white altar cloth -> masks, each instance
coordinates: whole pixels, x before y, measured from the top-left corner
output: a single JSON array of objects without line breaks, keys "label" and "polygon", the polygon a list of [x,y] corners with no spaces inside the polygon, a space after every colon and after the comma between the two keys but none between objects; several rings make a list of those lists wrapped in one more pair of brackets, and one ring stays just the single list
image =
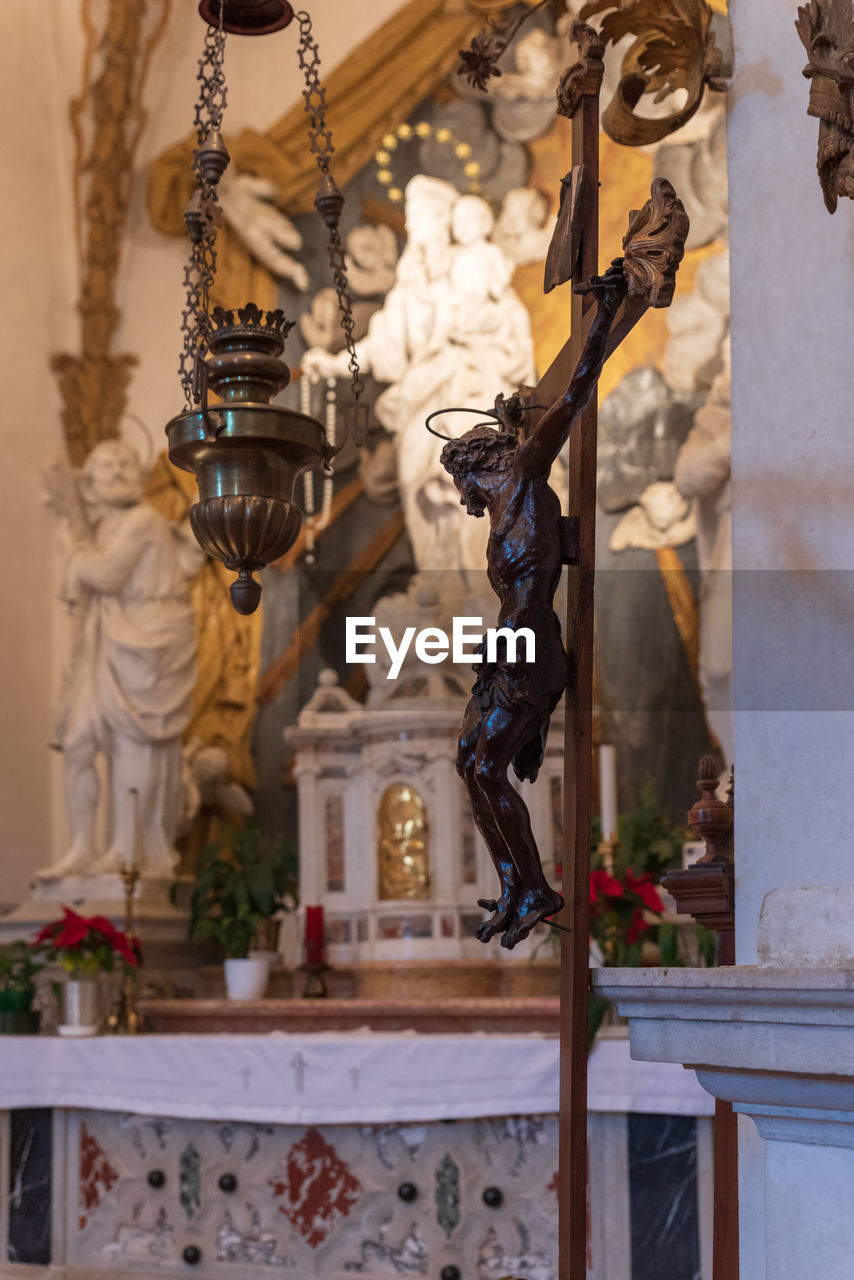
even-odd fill
[{"label": "white altar cloth", "polygon": [[[0,1037],[0,1110],[28,1107],[60,1107],[214,1120],[254,1121],[270,1124],[372,1124],[557,1113],[559,1043],[536,1035],[450,1035],[384,1034],[367,1032],[247,1035],[166,1035],[68,1040],[49,1037]],[[715,1102],[699,1085],[694,1074],[675,1064],[632,1061],[626,1039],[601,1039],[590,1061],[589,1110],[599,1112],[712,1115]]]}]

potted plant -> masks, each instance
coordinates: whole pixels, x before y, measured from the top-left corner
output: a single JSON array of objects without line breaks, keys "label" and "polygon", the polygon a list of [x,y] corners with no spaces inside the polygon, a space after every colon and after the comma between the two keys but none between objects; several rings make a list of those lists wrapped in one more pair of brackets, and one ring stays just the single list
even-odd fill
[{"label": "potted plant", "polygon": [[62,907],[63,917],[42,927],[31,945],[34,950],[43,952],[48,960],[58,962],[67,975],[63,991],[63,1017],[58,1029],[61,1035],[80,1036],[96,1034],[101,1022],[99,975],[113,972],[117,964],[126,967],[138,967],[141,957],[138,938],[127,936],[103,916],[83,917],[68,907]]},{"label": "potted plant", "polygon": [[31,949],[23,940],[0,947],[0,1034],[35,1034],[39,1031],[40,1015],[31,1008],[35,993],[35,976],[44,969],[44,964],[36,958]]},{"label": "potted plant", "polygon": [[264,837],[257,826],[249,824],[241,829],[226,828],[223,842],[203,847],[197,861],[194,887],[191,898],[191,937],[198,942],[212,940],[220,946],[225,956],[224,970],[227,994],[230,999],[256,999],[262,997],[269,978],[270,955],[251,955],[252,944],[260,924],[273,918],[283,911],[293,910],[297,903],[296,859],[288,844],[281,838],[269,839]]}]

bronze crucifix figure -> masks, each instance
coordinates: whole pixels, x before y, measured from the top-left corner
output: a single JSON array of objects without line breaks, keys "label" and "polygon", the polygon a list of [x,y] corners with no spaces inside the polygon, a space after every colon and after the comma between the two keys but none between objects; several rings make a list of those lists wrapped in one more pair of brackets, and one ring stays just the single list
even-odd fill
[{"label": "bronze crucifix figure", "polygon": [[[689,220],[669,183],[659,179],[645,208],[633,214],[624,244],[625,257],[615,259],[606,273],[576,288],[595,299],[596,310],[579,359],[562,392],[531,429],[513,434],[481,424],[445,445],[441,457],[470,516],[490,518],[487,563],[489,581],[499,600],[499,627],[515,632],[527,629],[534,637],[534,654],[507,651],[489,663],[482,652],[459,740],[457,769],[466,784],[474,817],[499,876],[500,896],[478,902],[493,914],[477,930],[484,943],[501,933],[501,945],[510,949],[563,906],[563,898],[546,880],[525,803],[507,777],[511,763],[519,780],[535,780],[543,760],[550,719],[572,677],[553,600],[567,556],[567,531],[557,495],[549,484],[550,469],[595,391],[607,357],[648,306],[668,305],[673,295],[675,272],[683,255]],[[554,365],[539,385],[542,390],[556,377]]]}]

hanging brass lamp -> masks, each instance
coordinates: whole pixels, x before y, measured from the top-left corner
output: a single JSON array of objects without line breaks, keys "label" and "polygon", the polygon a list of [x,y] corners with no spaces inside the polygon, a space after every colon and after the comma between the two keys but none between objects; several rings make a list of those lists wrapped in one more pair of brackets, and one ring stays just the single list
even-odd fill
[{"label": "hanging brass lamp", "polygon": [[[282,358],[291,323],[280,310],[264,312],[251,302],[235,311],[208,307],[216,266],[215,242],[220,216],[217,185],[230,160],[221,129],[227,95],[223,66],[226,33],[260,35],[285,28],[295,16],[287,0],[201,0],[200,13],[208,24],[198,78],[201,86],[195,117],[197,137],[193,166],[198,186],[184,213],[192,249],[185,273],[187,300],[182,325],[184,340],[179,366],[186,408],[166,425],[171,462],[196,476],[200,499],[189,511],[193,533],[205,552],[239,574],[229,588],[234,608],[243,615],[255,612],[262,588],[252,575],[292,547],[300,530],[302,514],[294,499],[295,482],[300,473],[329,466],[344,440],[332,449],[320,420],[271,402],[290,382],[290,370]],[[319,58],[308,15],[300,12],[300,64],[306,74],[306,109],[311,121],[309,140],[321,174],[316,206],[328,230],[330,260],[350,357],[354,417],[358,421],[359,397],[363,389],[353,339],[353,323],[339,223],[344,200],[328,169],[333,142],[325,121],[326,97],[318,76]]]}]

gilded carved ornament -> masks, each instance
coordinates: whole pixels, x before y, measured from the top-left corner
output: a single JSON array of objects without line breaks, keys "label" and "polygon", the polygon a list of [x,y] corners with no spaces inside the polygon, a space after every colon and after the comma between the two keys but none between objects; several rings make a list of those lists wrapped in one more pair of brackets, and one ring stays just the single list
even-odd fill
[{"label": "gilded carved ornament", "polygon": [[[657,142],[675,132],[690,120],[700,107],[706,88],[723,93],[727,87],[722,75],[723,59],[712,28],[713,10],[704,0],[591,0],[581,11],[581,19],[602,15],[600,34],[605,43],[617,43],[629,35],[635,38],[623,58],[619,88],[602,116],[602,127],[613,140],[625,146],[640,146]],[[682,107],[661,118],[649,118],[637,114],[635,109],[645,93],[653,95],[656,103],[677,90],[684,90],[688,98]]]},{"label": "gilded carved ornament", "polygon": [[378,896],[380,900],[426,900],[430,897],[429,830],[424,802],[417,790],[406,783],[397,782],[388,787],[382,796],[378,811]]},{"label": "gilded carved ornament", "polygon": [[127,386],[137,357],[128,353],[113,353],[112,344],[122,316],[116,301],[116,281],[121,259],[136,153],[147,116],[142,100],[152,55],[163,34],[172,0],[146,0],[130,5],[123,0],[110,0],[104,25],[96,28],[92,0],[86,0],[81,11],[86,40],[81,93],[70,103],[69,113],[74,142],[74,176],[80,258],[80,353],[55,353],[51,358],[51,370],[56,374],[62,403],[61,416],[71,462],[79,466],[99,441],[117,436],[126,401]]}]

